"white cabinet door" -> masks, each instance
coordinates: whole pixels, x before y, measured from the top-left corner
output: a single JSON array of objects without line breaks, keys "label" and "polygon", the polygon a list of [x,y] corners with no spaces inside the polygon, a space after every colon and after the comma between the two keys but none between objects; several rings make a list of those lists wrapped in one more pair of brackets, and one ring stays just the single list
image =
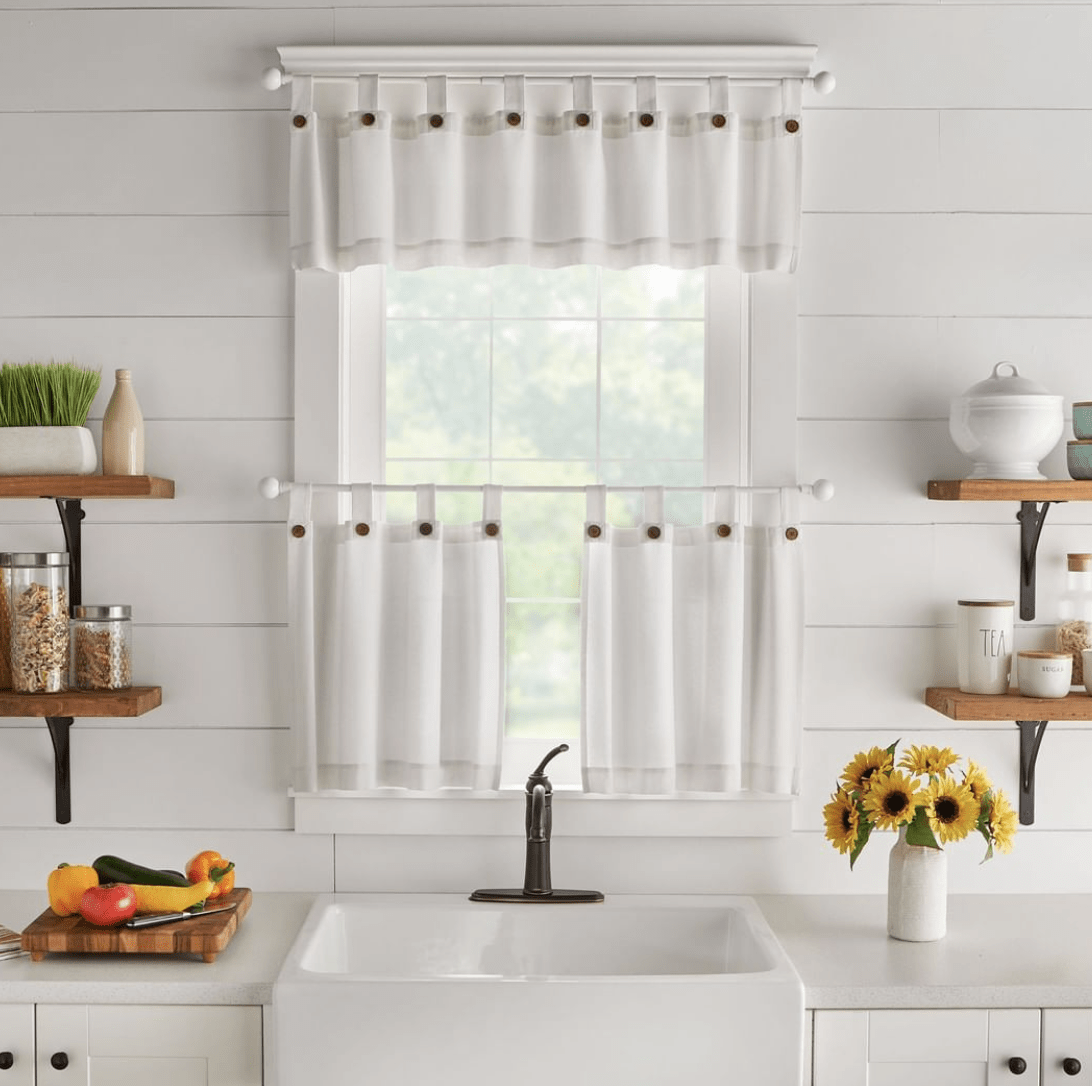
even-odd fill
[{"label": "white cabinet door", "polygon": [[34,1054],[35,1050],[34,1029],[34,1007],[30,1004],[0,1004],[0,1086],[34,1086]]},{"label": "white cabinet door", "polygon": [[37,1006],[38,1070],[37,1086],[201,1086],[262,1086],[262,1013],[260,1007],[192,1006],[41,1005]]},{"label": "white cabinet door", "polygon": [[1042,1080],[1043,1086],[1088,1086],[1092,1081],[1092,1009],[1044,1009],[1043,1014],[1043,1057]]},{"label": "white cabinet door", "polygon": [[918,1086],[927,1081],[932,1086],[1037,1086],[1039,1074],[1039,1012],[1035,1010],[955,1010],[815,1011],[813,1086]]}]

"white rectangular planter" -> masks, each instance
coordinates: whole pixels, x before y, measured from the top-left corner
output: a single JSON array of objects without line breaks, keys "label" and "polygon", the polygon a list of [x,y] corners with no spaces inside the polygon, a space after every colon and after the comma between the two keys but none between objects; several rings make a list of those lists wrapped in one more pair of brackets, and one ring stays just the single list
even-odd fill
[{"label": "white rectangular planter", "polygon": [[88,428],[73,426],[43,427],[0,427],[0,475],[85,475],[95,473],[98,465],[97,453],[92,433]]}]

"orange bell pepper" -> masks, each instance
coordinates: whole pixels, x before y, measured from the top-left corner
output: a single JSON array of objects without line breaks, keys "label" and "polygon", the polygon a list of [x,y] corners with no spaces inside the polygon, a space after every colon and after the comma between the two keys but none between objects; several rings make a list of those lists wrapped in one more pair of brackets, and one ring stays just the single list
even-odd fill
[{"label": "orange bell pepper", "polygon": [[209,880],[216,883],[206,899],[210,901],[228,894],[235,886],[235,864],[225,859],[216,850],[206,850],[195,855],[186,865],[185,873],[188,880],[195,884]]},{"label": "orange bell pepper", "polygon": [[50,907],[54,913],[60,916],[68,916],[78,913],[82,897],[85,891],[99,885],[99,875],[91,866],[70,865],[62,863],[49,875],[47,884]]}]

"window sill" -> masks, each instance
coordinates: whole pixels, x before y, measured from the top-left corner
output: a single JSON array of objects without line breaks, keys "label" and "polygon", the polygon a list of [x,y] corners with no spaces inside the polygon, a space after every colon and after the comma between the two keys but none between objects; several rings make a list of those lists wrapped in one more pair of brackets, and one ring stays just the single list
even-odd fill
[{"label": "window sill", "polygon": [[[792,797],[725,796],[657,797],[603,796],[555,788],[555,837],[771,837],[791,833],[793,804]],[[522,788],[497,792],[455,795],[333,792],[313,793],[290,792],[295,808],[295,832],[314,834],[412,835],[423,836],[522,836],[525,802]]]}]

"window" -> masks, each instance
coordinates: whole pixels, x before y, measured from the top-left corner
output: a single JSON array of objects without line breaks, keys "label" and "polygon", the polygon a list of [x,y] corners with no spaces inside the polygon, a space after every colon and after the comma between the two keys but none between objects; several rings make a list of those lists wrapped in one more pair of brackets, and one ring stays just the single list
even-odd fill
[{"label": "window", "polygon": [[[790,275],[747,276],[723,267],[680,273],[654,267],[614,273],[586,267],[544,271],[515,266],[481,270],[437,269],[403,274],[372,267],[345,274],[296,272],[295,479],[530,484],[700,485],[707,481],[795,483],[795,282]],[[503,787],[520,786],[550,740],[574,743],[579,733],[579,564],[584,503],[580,494],[524,494],[510,491],[503,496],[508,589],[509,686]],[[440,494],[440,519],[471,521],[481,513],[477,496]],[[701,519],[699,495],[669,494],[668,515],[682,523]],[[579,783],[579,758],[567,757],[550,766],[555,786]],[[611,519],[618,524],[633,518],[638,495],[612,496]],[[413,519],[410,496],[386,494],[387,511],[393,519]],[[543,411],[539,382],[552,381]],[[549,533],[532,530],[545,518]]]}]

